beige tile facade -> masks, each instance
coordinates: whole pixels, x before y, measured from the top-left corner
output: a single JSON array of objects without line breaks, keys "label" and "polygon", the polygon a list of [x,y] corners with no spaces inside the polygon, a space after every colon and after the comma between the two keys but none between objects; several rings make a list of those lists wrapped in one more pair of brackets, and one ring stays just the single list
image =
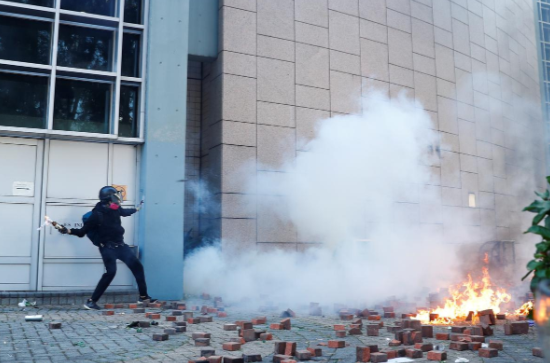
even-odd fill
[{"label": "beige tile facade", "polygon": [[[527,140],[521,130],[533,130],[541,136],[540,96],[533,2],[528,0],[220,0],[220,29],[219,58],[215,63],[204,66],[202,92],[201,175],[217,196],[219,210],[205,215],[201,222],[202,230],[235,246],[265,250],[276,248],[304,250],[294,226],[261,208],[262,202],[280,198],[255,192],[255,186],[247,184],[244,174],[285,173],[284,162],[292,159],[313,136],[316,121],[331,115],[361,113],[360,100],[372,87],[394,97],[402,90],[421,103],[430,114],[441,144],[440,159],[428,168],[432,175],[430,188],[439,196],[440,205],[404,205],[403,215],[416,214],[413,222],[421,225],[419,230],[438,236],[447,243],[480,242],[497,239],[518,239],[522,225],[511,221],[526,217],[518,215],[517,185],[520,181],[521,144],[527,142],[541,151],[526,163],[540,169],[538,181],[543,179],[542,145],[536,137]],[[469,194],[475,194],[476,208],[468,208]],[[515,106],[528,102],[533,104],[531,110]]]}]

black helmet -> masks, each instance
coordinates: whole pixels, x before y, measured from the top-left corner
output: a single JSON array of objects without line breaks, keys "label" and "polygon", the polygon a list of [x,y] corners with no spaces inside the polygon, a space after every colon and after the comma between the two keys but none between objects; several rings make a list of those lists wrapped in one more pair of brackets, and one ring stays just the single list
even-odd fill
[{"label": "black helmet", "polygon": [[102,188],[101,188],[99,192],[99,197],[100,201],[105,202],[112,202],[120,205],[122,201],[122,192],[111,186],[106,186]]}]

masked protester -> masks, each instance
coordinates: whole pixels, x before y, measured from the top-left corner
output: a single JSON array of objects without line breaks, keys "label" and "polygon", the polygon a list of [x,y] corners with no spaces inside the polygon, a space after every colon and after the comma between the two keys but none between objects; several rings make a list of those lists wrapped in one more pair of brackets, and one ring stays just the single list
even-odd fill
[{"label": "masked protester", "polygon": [[91,310],[100,310],[100,307],[96,304],[115,277],[117,268],[116,263],[117,259],[125,263],[134,275],[138,286],[140,296],[138,302],[151,302],[158,301],[148,296],[143,266],[129,247],[124,241],[123,236],[125,231],[121,224],[121,217],[128,217],[140,210],[140,206],[133,208],[121,208],[122,194],[112,186],[105,186],[99,192],[100,202],[96,204],[90,215],[85,221],[83,227],[79,229],[68,229],[64,227],[59,229],[60,233],[74,235],[80,237],[88,236],[99,248],[106,270],[99,281],[97,286],[90,299],[84,304],[84,308]]}]

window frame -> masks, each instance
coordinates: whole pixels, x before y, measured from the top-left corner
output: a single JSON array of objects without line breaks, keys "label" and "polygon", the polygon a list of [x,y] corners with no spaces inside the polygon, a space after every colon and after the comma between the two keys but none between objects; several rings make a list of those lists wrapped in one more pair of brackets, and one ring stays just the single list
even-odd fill
[{"label": "window frame", "polygon": [[[61,9],[61,0],[55,0],[52,8],[0,0],[0,15],[17,17],[37,21],[45,21],[53,23],[51,38],[51,54],[50,65],[13,61],[0,59],[0,71],[5,72],[45,76],[49,77],[46,128],[42,129],[26,128],[22,127],[0,126],[0,134],[9,136],[20,135],[31,137],[49,137],[79,140],[114,141],[130,144],[140,144],[144,142],[145,110],[145,76],[147,56],[147,48],[149,0],[142,0],[142,24],[124,23],[124,0],[117,1],[114,17],[88,13],[82,13]],[[109,106],[108,134],[93,133],[58,130],[53,130],[53,119],[56,83],[57,78],[65,78],[92,82],[111,83],[111,102]],[[101,71],[59,66],[57,60],[60,25],[83,27],[113,31],[112,71]],[[121,84],[130,83],[138,87],[138,111],[136,122],[138,137],[119,137],[118,132],[118,126],[120,106]],[[123,37],[124,33],[140,34],[139,78],[121,76]]]}]

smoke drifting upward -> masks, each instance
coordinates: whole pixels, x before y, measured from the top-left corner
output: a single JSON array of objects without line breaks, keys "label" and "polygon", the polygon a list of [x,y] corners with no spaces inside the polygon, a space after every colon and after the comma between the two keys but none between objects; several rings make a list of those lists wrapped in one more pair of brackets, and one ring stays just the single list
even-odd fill
[{"label": "smoke drifting upward", "polygon": [[[306,253],[273,249],[268,252],[241,249],[236,253],[221,252],[215,247],[203,248],[190,256],[185,263],[185,289],[188,294],[206,292],[222,296],[228,301],[255,301],[261,295],[268,295],[271,300],[299,305],[315,301],[323,304],[342,302],[359,306],[378,303],[391,296],[402,297],[423,304],[428,293],[456,282],[458,269],[454,246],[444,240],[439,176],[432,171],[440,162],[440,149],[437,133],[433,131],[430,117],[419,104],[402,96],[391,101],[381,94],[374,92],[364,102],[362,115],[339,116],[319,121],[316,135],[296,157],[285,164],[285,173],[264,173],[250,180],[250,194],[256,195],[258,214],[274,216],[273,228],[290,224],[295,227],[299,242],[305,242],[316,248],[309,248]],[[224,241],[223,246],[239,245],[240,241]]]}]

